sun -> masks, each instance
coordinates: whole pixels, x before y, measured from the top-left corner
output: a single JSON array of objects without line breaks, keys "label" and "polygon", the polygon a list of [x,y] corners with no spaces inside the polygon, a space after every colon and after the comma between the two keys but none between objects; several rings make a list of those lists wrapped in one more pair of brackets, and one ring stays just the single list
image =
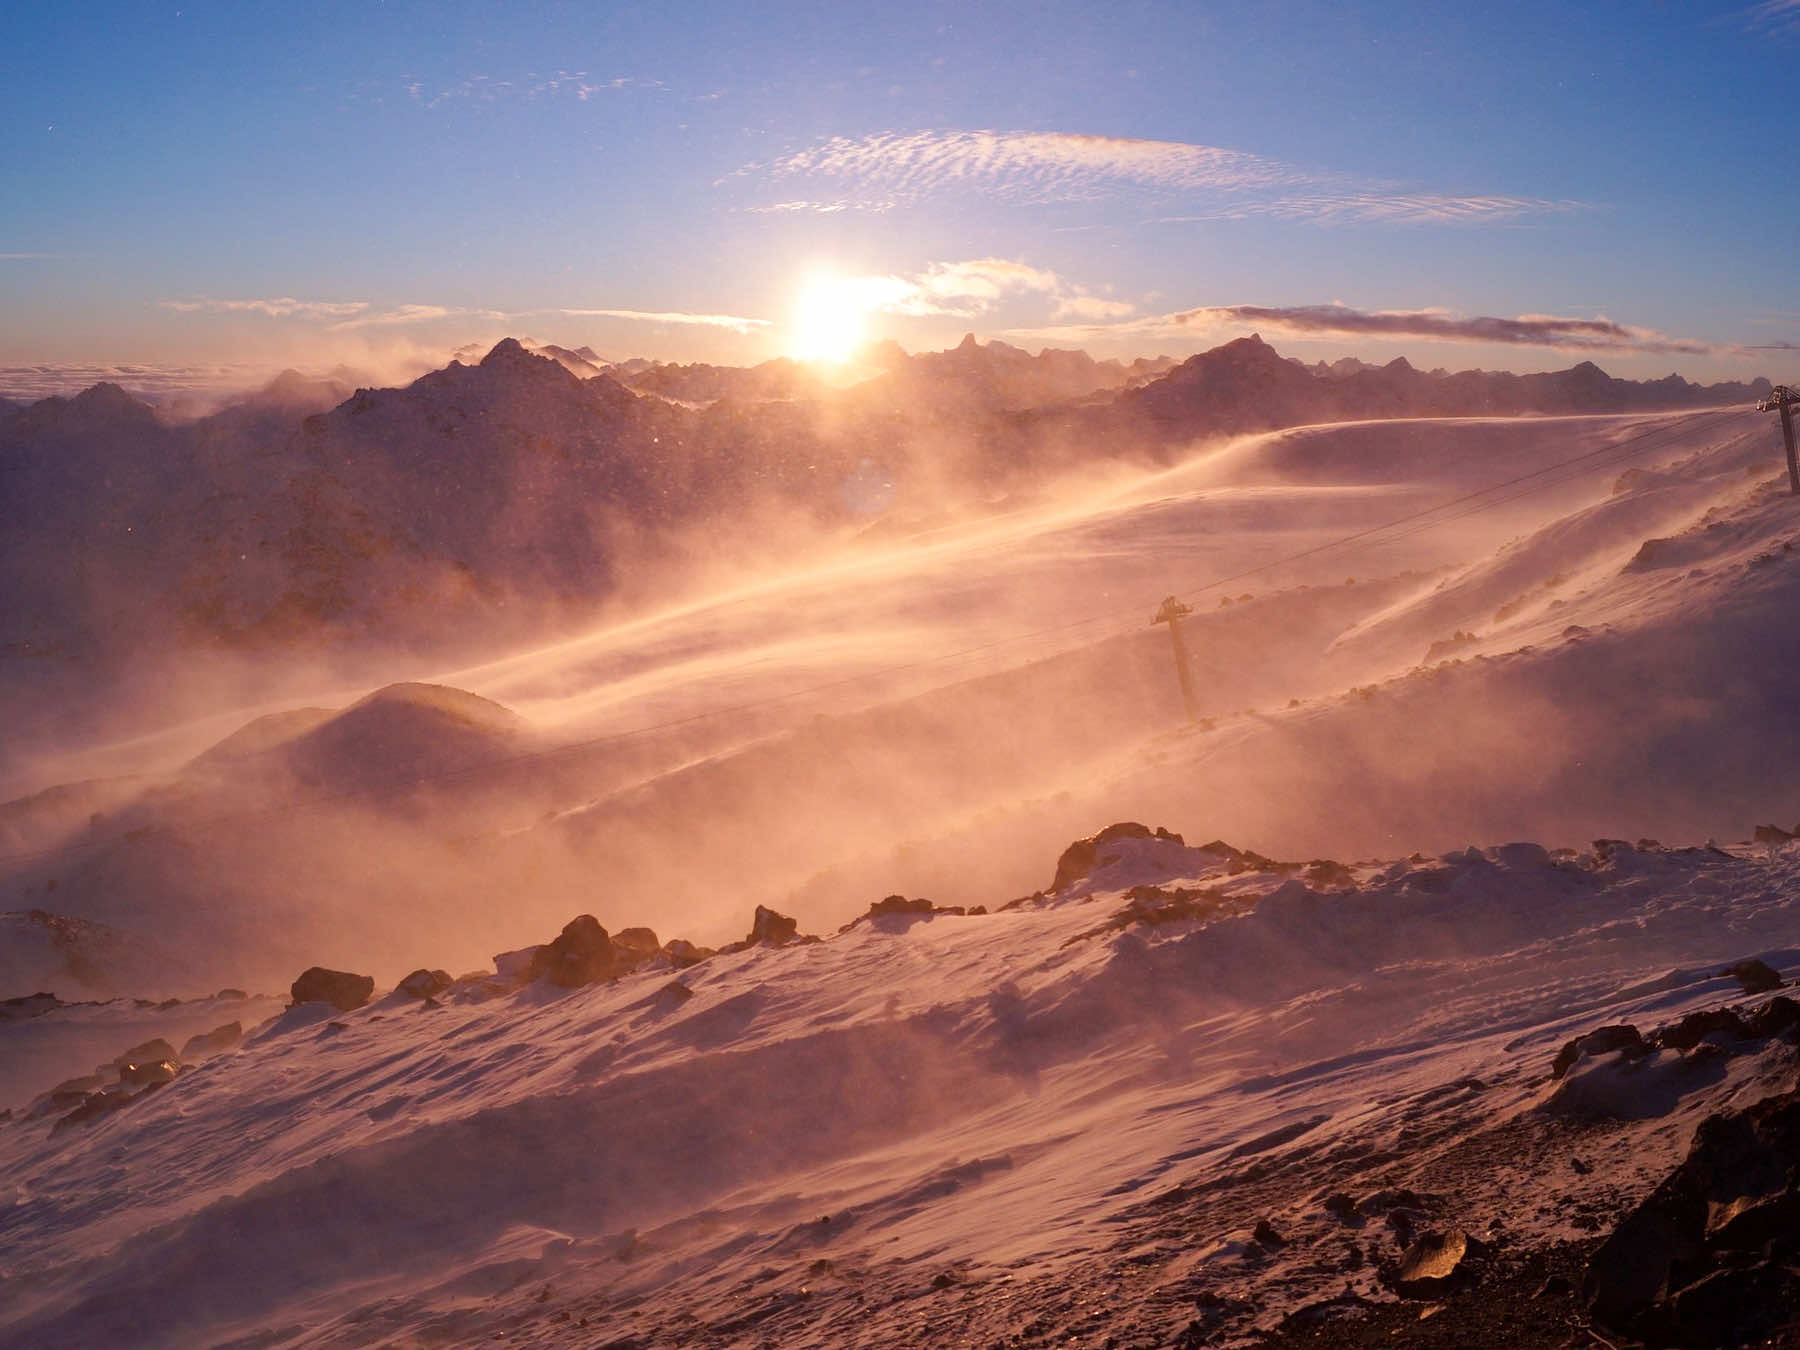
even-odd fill
[{"label": "sun", "polygon": [[867,338],[868,299],[856,284],[841,277],[822,275],[813,277],[804,283],[795,300],[788,336],[788,355],[798,360],[841,363],[850,359]]}]

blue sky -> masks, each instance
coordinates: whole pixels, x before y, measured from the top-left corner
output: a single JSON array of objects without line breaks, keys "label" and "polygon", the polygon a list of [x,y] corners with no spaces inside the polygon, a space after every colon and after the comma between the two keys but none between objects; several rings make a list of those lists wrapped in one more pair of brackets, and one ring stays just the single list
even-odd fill
[{"label": "blue sky", "polygon": [[1590,358],[1616,373],[1799,376],[1800,286],[1794,281],[1800,194],[1791,166],[1800,93],[1800,2],[1541,4],[931,4],[207,3],[11,5],[0,18],[0,362],[319,363],[436,356],[509,332],[626,354],[746,362],[796,349],[800,297],[914,349],[946,345],[964,333],[1120,355],[1191,352],[1254,329],[1291,353],[1537,370]]}]

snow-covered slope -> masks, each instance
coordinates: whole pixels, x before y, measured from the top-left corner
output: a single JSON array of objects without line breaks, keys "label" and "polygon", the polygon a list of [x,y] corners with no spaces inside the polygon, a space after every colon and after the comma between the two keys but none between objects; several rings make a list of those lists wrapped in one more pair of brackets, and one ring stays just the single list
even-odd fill
[{"label": "snow-covered slope", "polygon": [[[1673,1164],[1700,1114],[1792,1082],[1795,1051],[1780,1037],[1737,1037],[1635,1059],[1595,1054],[1552,1082],[1557,1046],[1603,1022],[1659,1026],[1697,1008],[1749,1000],[1718,970],[1750,956],[1793,971],[1800,861],[1614,844],[1565,858],[1524,843],[1380,865],[1285,867],[1224,848],[1111,829],[1061,864],[1062,888],[993,914],[888,913],[818,943],[759,947],[572,990],[467,979],[431,1005],[393,994],[347,1014],[316,1003],[293,1009],[129,1108],[56,1130],[44,1104],[0,1126],[1,1343],[11,1346],[565,1343],[865,1345],[1049,1342],[1164,1344],[1197,1328],[1224,1345],[1300,1313],[1357,1315],[1394,1297],[1383,1281],[1413,1223],[1478,1232],[1501,1263],[1610,1224]],[[1338,1191],[1362,1208],[1335,1214],[1324,1201]]]}]

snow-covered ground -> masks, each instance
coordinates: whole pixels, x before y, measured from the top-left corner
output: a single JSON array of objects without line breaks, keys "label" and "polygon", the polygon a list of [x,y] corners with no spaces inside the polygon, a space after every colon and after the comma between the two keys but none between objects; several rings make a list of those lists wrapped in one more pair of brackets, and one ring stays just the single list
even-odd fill
[{"label": "snow-covered ground", "polygon": [[[1765,420],[1708,415],[1423,421],[1302,428],[1208,447],[1173,471],[1094,484],[1059,507],[876,547],[806,575],[763,578],[560,645],[381,689],[340,689],[70,754],[61,785],[3,807],[9,997],[52,991],[0,1023],[0,1345],[693,1344],[1224,1344],[1378,1306],[1409,1225],[1460,1226],[1506,1256],[1600,1234],[1670,1170],[1702,1115],[1793,1085],[1792,1043],[1768,1037],[1584,1060],[1552,1082],[1557,1048],[1601,1024],[1664,1025],[1693,1010],[1753,1002],[1719,971],[1749,957],[1800,974],[1800,856],[1741,843],[1754,825],[1800,818],[1796,519]],[[577,912],[717,945],[741,935],[759,901],[827,934],[895,890],[992,913],[881,916],[813,944],[760,946],[573,990],[466,978],[432,1007],[386,991],[416,966],[461,971],[550,935]],[[44,1092],[159,1036],[171,1044],[235,1018],[246,1035],[123,1109]],[[1303,862],[1291,868],[1162,840],[1110,840],[1093,875],[1049,887],[1063,845],[1127,817]],[[312,963],[373,974],[383,993],[355,1012],[245,1000],[242,1018],[208,989],[278,990]],[[1184,625],[1204,721],[1187,725],[1154,606],[1171,591],[1195,607]],[[1540,469],[1485,511],[1346,536]]]},{"label": "snow-covered ground", "polygon": [[[126,1110],[63,1130],[28,1105],[0,1129],[1,1343],[20,1346],[563,1343],[854,1345],[1033,1343],[1164,1344],[1198,1317],[1226,1344],[1310,1307],[1392,1299],[1376,1275],[1400,1244],[1381,1216],[1404,1207],[1512,1248],[1589,1234],[1647,1191],[1680,1154],[1699,1115],[1792,1082],[1796,1053],[1782,1040],[1582,1060],[1561,1084],[1549,1079],[1558,1046],[1601,1023],[1663,1024],[1697,1008],[1748,1001],[1721,968],[1756,955],[1791,973],[1800,962],[1800,858],[1623,845],[1558,859],[1527,843],[1348,869],[1234,869],[1228,855],[1157,838],[1102,842],[1092,874],[1000,913],[871,918],[820,943],[756,948],[569,991],[542,982],[499,995],[471,980],[430,1006],[393,994],[347,1014],[303,1004]],[[1134,888],[1140,905],[1198,910],[1163,923],[1121,920]],[[1371,1203],[1349,1220],[1322,1207],[1334,1191]],[[1252,1239],[1265,1219],[1281,1241]]]}]

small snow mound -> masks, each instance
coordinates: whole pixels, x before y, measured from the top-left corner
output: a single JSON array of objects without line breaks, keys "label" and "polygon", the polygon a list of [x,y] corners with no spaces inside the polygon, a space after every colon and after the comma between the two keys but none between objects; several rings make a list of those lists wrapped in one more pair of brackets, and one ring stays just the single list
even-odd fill
[{"label": "small snow mound", "polygon": [[292,769],[300,778],[324,782],[354,781],[374,773],[395,778],[450,772],[499,759],[522,748],[530,738],[529,722],[501,705],[454,687],[417,683],[401,683],[382,688],[293,741],[287,751]]}]

